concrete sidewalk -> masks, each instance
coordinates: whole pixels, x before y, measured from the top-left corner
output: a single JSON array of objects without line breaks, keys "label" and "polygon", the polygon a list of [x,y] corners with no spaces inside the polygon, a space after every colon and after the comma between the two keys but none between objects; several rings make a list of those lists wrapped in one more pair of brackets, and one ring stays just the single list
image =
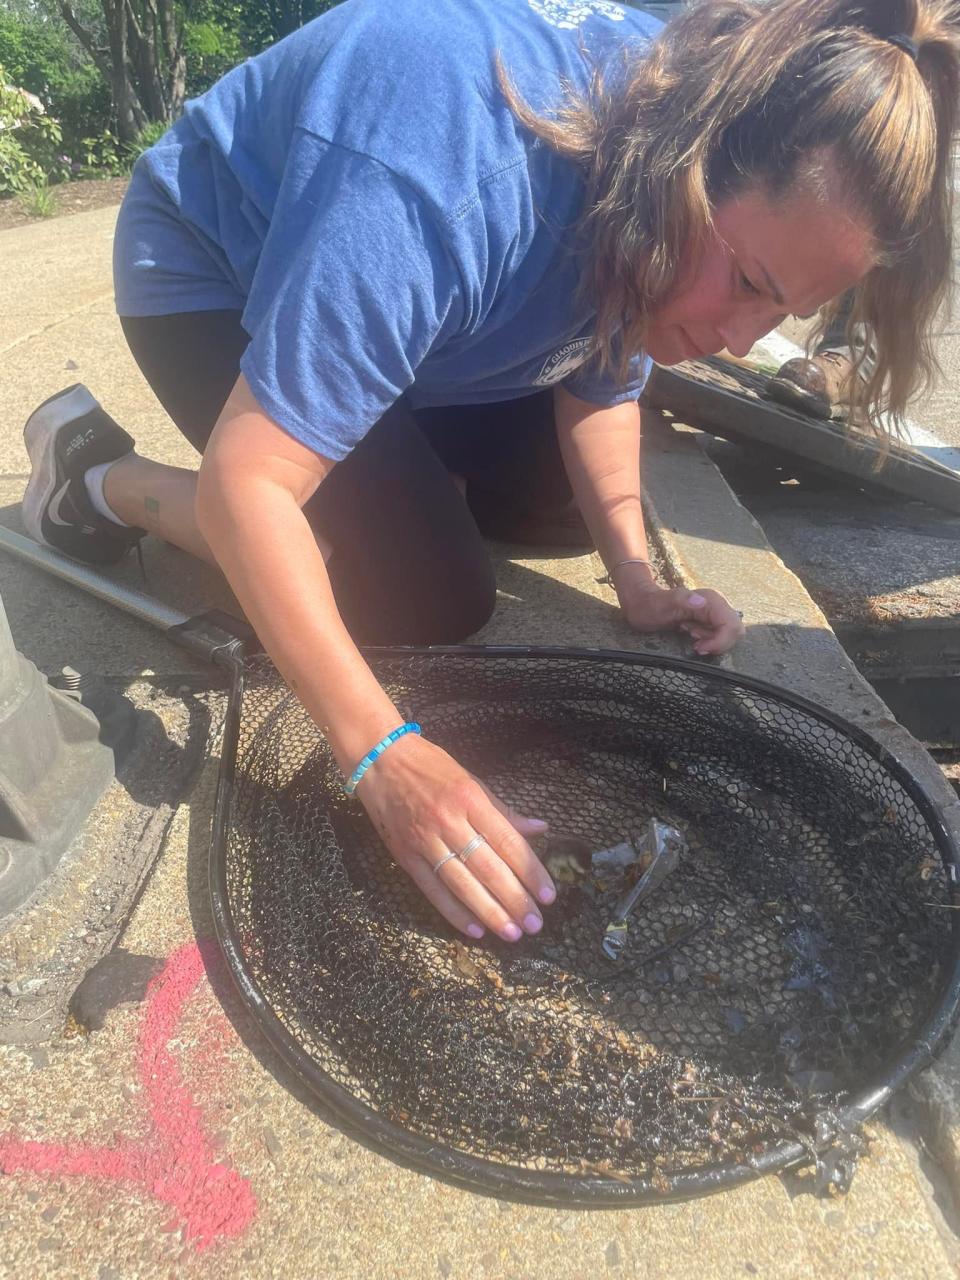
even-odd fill
[{"label": "concrete sidewalk", "polygon": [[[114,945],[155,959],[161,976],[145,1002],[142,991],[33,1045],[0,1049],[0,1228],[0,1277],[195,1277],[412,1277],[708,1277],[954,1277],[960,1262],[946,1183],[920,1158],[908,1118],[871,1124],[872,1145],[846,1198],[816,1201],[797,1179],[768,1178],[735,1192],[686,1204],[628,1211],[578,1212],[531,1208],[476,1196],[403,1169],[345,1137],[308,1103],[241,1009],[216,958],[206,887],[206,862],[217,747],[214,739],[199,769],[160,796],[169,809],[158,855],[136,903],[77,937],[93,959]],[[16,529],[27,464],[20,437],[23,419],[36,403],[70,381],[85,381],[149,456],[191,467],[197,458],[166,420],[128,355],[113,311],[109,264],[114,210],[102,210],[0,233],[0,268],[9,304],[0,323],[0,521]],[[897,726],[882,726],[883,708],[843,658],[821,613],[770,552],[763,537],[690,436],[671,434],[647,442],[650,516],[664,554],[681,580],[709,582],[743,603],[751,633],[732,659],[738,668],[796,688],[886,733],[948,803],[951,795],[934,767]],[[68,663],[110,675],[160,718],[171,741],[181,741],[184,716],[202,703],[201,723],[216,726],[223,696],[210,672],[143,626],[0,554],[0,588],[18,648],[48,673]],[[674,638],[645,641],[624,626],[593,556],[502,560],[500,608],[478,640],[686,651]],[[150,592],[190,613],[212,603],[231,608],[231,595],[217,575],[170,548],[152,544],[145,553]],[[112,793],[97,807],[89,839],[106,841],[123,797]],[[947,1072],[933,1077],[950,1133],[954,1092]],[[139,571],[131,562],[116,577],[139,586]]]}]

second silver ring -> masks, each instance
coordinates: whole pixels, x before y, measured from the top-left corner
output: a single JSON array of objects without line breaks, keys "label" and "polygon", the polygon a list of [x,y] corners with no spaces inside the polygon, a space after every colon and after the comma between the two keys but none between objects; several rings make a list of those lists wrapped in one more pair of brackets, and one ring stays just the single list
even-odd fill
[{"label": "second silver ring", "polygon": [[456,856],[465,864],[475,850],[482,844],[487,843],[484,835],[477,833]]}]

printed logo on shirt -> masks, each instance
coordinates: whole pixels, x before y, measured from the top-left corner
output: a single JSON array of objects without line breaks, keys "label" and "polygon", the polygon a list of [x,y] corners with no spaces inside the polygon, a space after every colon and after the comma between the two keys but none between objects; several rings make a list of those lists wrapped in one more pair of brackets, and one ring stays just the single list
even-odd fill
[{"label": "printed logo on shirt", "polygon": [[564,379],[586,360],[591,342],[590,338],[579,338],[571,341],[552,354],[545,362],[539,374],[534,381],[534,385],[545,386],[554,384]]},{"label": "printed logo on shirt", "polygon": [[606,0],[527,0],[530,7],[540,16],[552,25],[562,29],[576,29],[588,18],[594,15],[607,18],[613,21],[622,21],[625,16],[622,6]]}]

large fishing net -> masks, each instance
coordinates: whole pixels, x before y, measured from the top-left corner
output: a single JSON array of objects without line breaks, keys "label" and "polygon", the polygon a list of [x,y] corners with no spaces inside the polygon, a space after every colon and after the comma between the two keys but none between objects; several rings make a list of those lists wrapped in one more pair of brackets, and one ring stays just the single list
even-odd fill
[{"label": "large fishing net", "polygon": [[[904,770],[860,732],[778,691],[698,665],[642,656],[455,650],[371,654],[372,668],[403,714],[519,811],[549,820],[550,835],[534,844],[559,884],[542,933],[513,946],[488,937],[476,944],[451,931],[388,855],[357,801],[342,794],[342,778],[320,733],[265,659],[247,661],[232,803],[217,866],[229,953],[257,1015],[314,1090],[399,1153],[476,1185],[550,1198],[637,1197],[708,1189],[717,1172],[749,1175],[772,1150],[820,1149],[837,1137],[844,1108],[897,1069],[951,1019],[957,951],[950,843],[929,800]],[[601,945],[620,898],[643,872],[642,837],[652,818],[676,829],[683,841],[676,867],[630,916],[616,960]]]}]

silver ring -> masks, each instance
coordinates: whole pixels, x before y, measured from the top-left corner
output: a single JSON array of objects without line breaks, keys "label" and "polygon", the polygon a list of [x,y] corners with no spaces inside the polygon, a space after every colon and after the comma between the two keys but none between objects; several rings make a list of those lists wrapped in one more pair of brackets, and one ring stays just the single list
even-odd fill
[{"label": "silver ring", "polygon": [[457,858],[458,854],[454,852],[447,852],[433,867],[434,874],[439,874],[441,868],[447,863]]},{"label": "silver ring", "polygon": [[464,848],[456,855],[464,864],[468,859],[472,854],[481,844],[486,843],[485,837],[479,833],[474,835]]}]

